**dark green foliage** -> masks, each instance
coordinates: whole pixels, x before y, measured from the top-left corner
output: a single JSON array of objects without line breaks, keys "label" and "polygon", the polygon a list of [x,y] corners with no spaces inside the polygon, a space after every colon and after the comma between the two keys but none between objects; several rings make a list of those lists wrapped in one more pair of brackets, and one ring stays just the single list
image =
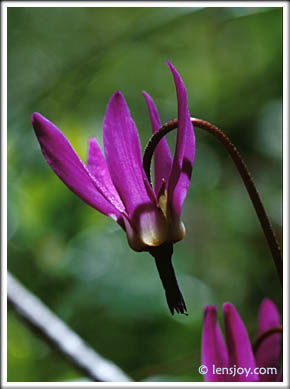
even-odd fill
[{"label": "dark green foliage", "polygon": [[[251,204],[229,157],[218,143],[202,130],[196,129],[197,147],[191,186],[183,210],[183,219],[187,232],[185,240],[175,245],[173,260],[178,280],[186,301],[189,316],[170,316],[152,257],[147,253],[136,253],[129,249],[125,235],[114,222],[90,208],[68,190],[49,168],[42,155],[31,125],[31,115],[35,110],[49,118],[63,131],[82,158],[86,160],[88,138],[97,134],[98,141],[102,140],[102,124],[107,102],[114,91],[120,89],[125,96],[140,132],[143,149],[151,134],[149,118],[141,92],[144,88],[155,100],[163,122],[176,118],[176,99],[173,81],[166,64],[167,58],[179,70],[187,87],[191,115],[215,123],[231,138],[242,154],[252,174],[280,241],[282,237],[281,227],[282,143],[282,11],[278,8],[220,8],[204,9],[182,8],[9,8],[8,13],[8,238],[8,269],[103,356],[112,360],[136,380],[203,381],[197,370],[200,363],[200,351],[203,308],[204,304],[218,304],[220,313],[222,302],[231,301],[240,313],[253,340],[257,325],[257,311],[263,297],[269,297],[281,308],[281,291],[271,256]],[[8,316],[8,380],[13,381],[60,381],[79,378],[80,374],[24,326],[10,310]],[[175,135],[170,133],[168,139],[173,145]]]}]

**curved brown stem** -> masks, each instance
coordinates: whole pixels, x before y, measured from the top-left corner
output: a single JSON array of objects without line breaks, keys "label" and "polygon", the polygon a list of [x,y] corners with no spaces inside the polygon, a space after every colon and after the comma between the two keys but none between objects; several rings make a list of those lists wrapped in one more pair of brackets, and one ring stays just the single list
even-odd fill
[{"label": "curved brown stem", "polygon": [[273,327],[268,330],[264,332],[258,337],[254,343],[253,348],[254,353],[256,353],[259,347],[265,339],[272,335],[273,334],[279,333],[283,333],[283,328],[280,324],[280,326]]},{"label": "curved brown stem", "polygon": [[[225,148],[231,157],[240,174],[248,192],[268,243],[275,265],[282,286],[283,283],[283,265],[281,251],[274,232],[258,192],[248,169],[239,152],[229,139],[220,129],[208,122],[200,119],[191,118],[193,125],[208,132],[216,138]],[[154,151],[158,143],[162,138],[164,136],[171,131],[177,128],[178,124],[178,120],[177,119],[164,124],[151,138],[146,146],[143,158],[143,166],[150,183],[151,181],[150,166]]]}]

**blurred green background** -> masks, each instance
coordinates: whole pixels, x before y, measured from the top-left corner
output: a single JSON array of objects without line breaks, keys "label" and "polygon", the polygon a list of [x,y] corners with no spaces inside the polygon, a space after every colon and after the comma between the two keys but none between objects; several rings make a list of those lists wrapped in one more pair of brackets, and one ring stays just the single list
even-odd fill
[{"label": "blurred green background", "polygon": [[[45,162],[31,125],[31,113],[38,111],[55,123],[66,135],[82,159],[86,160],[88,137],[95,136],[102,143],[102,123],[108,101],[115,90],[121,90],[125,96],[140,133],[143,149],[151,134],[150,122],[142,92],[143,88],[155,99],[163,123],[177,117],[175,87],[165,60],[170,60],[181,74],[187,87],[191,115],[207,120],[219,126],[234,142],[244,157],[259,190],[280,242],[282,225],[281,196],[282,175],[282,8],[8,8],[8,230],[9,270],[97,351],[117,364],[135,380],[160,381],[204,381],[199,374],[203,305],[217,303],[222,324],[222,302],[231,301],[239,311],[253,341],[257,327],[257,311],[262,298],[268,296],[282,309],[281,290],[264,236],[240,178],[221,145],[208,134],[196,128],[197,146],[192,181],[183,210],[183,219],[187,232],[185,240],[175,245],[174,258],[176,273],[188,307],[189,316],[170,315],[161,284],[151,255],[130,251],[123,231],[112,221],[89,207],[67,189]],[[8,381],[61,381],[82,379],[81,374],[26,327],[10,307],[8,314]],[[174,146],[175,136],[174,132],[167,137]]]}]

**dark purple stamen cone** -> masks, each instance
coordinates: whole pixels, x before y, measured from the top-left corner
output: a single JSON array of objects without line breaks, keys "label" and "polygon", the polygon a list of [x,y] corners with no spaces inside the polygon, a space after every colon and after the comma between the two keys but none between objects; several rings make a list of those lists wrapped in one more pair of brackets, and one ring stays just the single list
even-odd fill
[{"label": "dark purple stamen cone", "polygon": [[149,249],[150,254],[154,257],[158,272],[164,288],[169,309],[172,315],[174,314],[174,308],[177,313],[181,313],[187,315],[187,311],[185,303],[181,292],[179,288],[172,263],[173,244],[169,243],[166,243],[160,246]]}]

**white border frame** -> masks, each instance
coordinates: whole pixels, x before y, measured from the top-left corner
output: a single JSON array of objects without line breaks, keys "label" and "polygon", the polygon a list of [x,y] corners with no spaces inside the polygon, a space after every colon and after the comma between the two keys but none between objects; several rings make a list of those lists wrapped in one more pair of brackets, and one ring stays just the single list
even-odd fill
[{"label": "white border frame", "polygon": [[166,382],[162,383],[128,382],[123,383],[61,382],[7,382],[7,276],[6,272],[7,266],[7,8],[16,7],[144,7],[198,7],[202,6],[209,7],[283,7],[283,243],[284,261],[283,314],[283,325],[284,329],[283,336],[283,383],[254,383],[254,387],[276,387],[287,388],[289,384],[289,269],[289,243],[288,239],[289,225],[289,208],[288,204],[289,192],[289,64],[289,5],[287,1],[172,1],[102,1],[98,2],[90,1],[3,1],[1,5],[1,46],[2,50],[1,73],[2,91],[1,109],[2,113],[1,128],[1,164],[2,168],[1,183],[2,192],[1,203],[2,214],[1,223],[1,239],[2,243],[1,250],[2,263],[1,282],[2,287],[1,302],[2,319],[1,334],[2,339],[1,356],[1,375],[3,388],[36,388],[40,387],[49,388],[70,388],[97,387],[101,388],[114,387],[203,387],[248,387],[253,383],[234,383]]}]

